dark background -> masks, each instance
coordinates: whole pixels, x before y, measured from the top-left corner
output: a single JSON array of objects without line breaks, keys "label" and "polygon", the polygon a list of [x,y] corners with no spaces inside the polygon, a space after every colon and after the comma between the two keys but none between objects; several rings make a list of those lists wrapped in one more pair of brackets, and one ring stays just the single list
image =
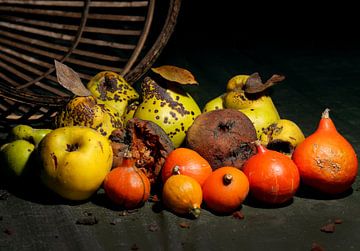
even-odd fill
[{"label": "dark background", "polygon": [[174,37],[182,40],[185,44],[190,46],[195,44],[204,42],[212,44],[216,43],[229,46],[261,46],[269,43],[282,46],[318,46],[322,47],[327,46],[355,46],[358,41],[356,32],[359,21],[356,12],[357,8],[351,4],[337,1],[323,3],[319,2],[293,1],[286,3],[264,3],[261,1],[235,1],[231,0],[213,1],[201,1],[183,0],[182,7]]},{"label": "dark background", "polygon": [[[264,81],[276,72],[286,76],[285,87],[274,87],[274,100],[287,87],[300,93],[309,92],[319,92],[326,88],[338,87],[344,84],[355,85],[359,78],[359,69],[360,52],[358,31],[359,18],[356,12],[357,8],[347,3],[331,2],[323,3],[319,2],[315,4],[304,1],[294,1],[287,3],[270,4],[257,1],[248,2],[227,0],[217,1],[199,1],[183,0],[175,29],[167,45],[154,65],[171,64],[186,68],[194,74],[199,83],[199,88],[190,90],[201,107],[211,98],[224,91],[227,81],[232,77],[238,74],[251,74],[258,71]],[[323,97],[322,105],[334,107],[333,97]],[[293,111],[289,111],[278,102],[278,108],[288,116],[292,116]],[[315,118],[319,112],[313,109]],[[360,102],[354,96],[354,103]],[[318,97],[320,93],[314,94]]]}]

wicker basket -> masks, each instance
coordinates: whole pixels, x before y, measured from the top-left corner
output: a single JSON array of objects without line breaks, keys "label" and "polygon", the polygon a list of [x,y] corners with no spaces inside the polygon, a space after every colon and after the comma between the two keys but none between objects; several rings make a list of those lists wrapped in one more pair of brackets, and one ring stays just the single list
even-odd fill
[{"label": "wicker basket", "polygon": [[124,76],[130,83],[134,83],[150,68],[167,42],[174,28],[180,7],[181,0],[164,0],[157,2],[150,0],[101,1],[81,0],[64,1],[56,0],[0,0],[0,132],[16,124],[44,125],[49,122],[56,113],[59,107],[69,100],[72,95],[57,83],[54,65],[54,59],[66,64],[78,72],[84,84],[99,71],[108,70],[117,72]]}]

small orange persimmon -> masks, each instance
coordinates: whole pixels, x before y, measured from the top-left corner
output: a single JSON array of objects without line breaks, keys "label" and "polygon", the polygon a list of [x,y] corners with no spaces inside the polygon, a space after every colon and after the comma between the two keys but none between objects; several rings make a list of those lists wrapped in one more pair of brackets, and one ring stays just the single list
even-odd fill
[{"label": "small orange persimmon", "polygon": [[150,195],[150,191],[151,187],[150,182],[146,175],[139,169],[135,165],[135,160],[131,158],[125,158],[121,166],[116,167],[109,172],[105,178],[103,184],[105,192],[109,199],[115,204],[123,207],[126,209],[133,209],[139,207],[147,201]]},{"label": "small orange persimmon", "polygon": [[163,204],[171,211],[177,214],[184,215],[191,215],[195,217],[195,218],[199,217],[201,211],[200,208],[203,199],[201,186],[194,178],[184,175],[178,174],[180,175],[173,175],[168,178],[163,186],[162,197]]},{"label": "small orange persimmon", "polygon": [[206,160],[195,151],[187,148],[177,148],[171,152],[167,157],[165,161],[164,165],[162,169],[162,180],[164,184],[167,179],[171,176],[175,174],[180,174],[192,177],[193,178],[198,181],[201,186],[202,186],[208,176],[212,173],[212,169],[210,165],[207,160]]},{"label": "small orange persimmon", "polygon": [[228,166],[217,168],[209,177],[208,177],[203,186],[203,191],[204,201],[207,207],[211,210],[217,213],[232,213],[240,206],[247,196],[249,191],[249,183],[248,179],[244,173],[240,170],[234,167]]}]

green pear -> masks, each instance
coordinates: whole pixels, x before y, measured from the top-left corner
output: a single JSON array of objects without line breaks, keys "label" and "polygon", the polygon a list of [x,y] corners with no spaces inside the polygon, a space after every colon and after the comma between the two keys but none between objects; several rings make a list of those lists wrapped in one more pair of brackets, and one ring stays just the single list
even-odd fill
[{"label": "green pear", "polygon": [[52,131],[52,129],[47,129],[39,128],[39,129],[31,127],[32,126],[20,124],[12,128],[10,132],[10,139],[11,141],[15,140],[22,139],[26,140],[33,144],[37,147],[42,139],[46,136],[45,135]]},{"label": "green pear", "polygon": [[249,75],[237,75],[230,79],[227,84],[227,91],[223,98],[224,106],[231,109],[236,109],[242,112],[251,120],[255,127],[258,139],[259,139],[262,133],[272,124],[277,122],[280,118],[280,116],[270,96],[265,91],[265,90],[283,79],[281,75],[275,75],[268,80],[264,85],[262,82],[260,76],[256,73]]},{"label": "green pear", "polygon": [[35,148],[34,144],[33,144],[26,140],[22,139],[19,139],[2,145],[0,149],[1,161],[2,164],[1,167],[4,174],[5,175],[10,178],[16,178],[24,175],[29,167],[30,161],[29,161]]}]

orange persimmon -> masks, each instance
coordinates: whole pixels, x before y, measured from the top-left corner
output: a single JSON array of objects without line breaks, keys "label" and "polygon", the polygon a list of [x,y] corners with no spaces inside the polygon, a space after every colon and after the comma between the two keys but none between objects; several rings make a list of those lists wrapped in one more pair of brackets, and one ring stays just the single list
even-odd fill
[{"label": "orange persimmon", "polygon": [[207,207],[211,210],[217,213],[232,213],[240,206],[247,196],[249,191],[249,183],[248,179],[244,173],[240,170],[234,167],[229,166],[225,166],[217,169],[213,171],[211,175],[208,177],[203,186],[203,195],[204,201]]},{"label": "orange persimmon", "polygon": [[329,109],[326,109],[323,113],[316,131],[305,139],[303,142],[296,147],[292,157],[299,170],[302,182],[306,185],[325,194],[334,195],[342,193],[349,189],[354,182],[356,178],[358,170],[358,162],[356,154],[352,146],[337,130],[333,122],[329,116]]},{"label": "orange persimmon", "polygon": [[171,152],[170,152],[165,161],[161,174],[163,183],[165,183],[167,179],[171,176],[175,174],[180,174],[192,177],[193,178],[198,181],[201,186],[202,186],[208,176],[212,173],[212,169],[210,165],[207,160],[206,160],[195,151],[191,149],[187,148],[177,148]]},{"label": "orange persimmon", "polygon": [[184,175],[179,174],[177,175],[173,175],[168,178],[163,186],[162,197],[163,204],[171,211],[177,214],[182,215],[191,215],[196,218],[200,216],[201,209],[200,208],[203,199],[203,195],[202,190],[200,185],[194,178]]},{"label": "orange persimmon", "polygon": [[105,178],[103,184],[104,189],[106,194],[112,202],[127,209],[133,209],[139,207],[146,201],[147,201],[150,195],[150,191],[151,187],[150,182],[146,175],[139,169],[135,165],[135,160],[130,157],[125,157],[121,165],[112,169]]},{"label": "orange persimmon", "polygon": [[300,185],[300,177],[298,169],[294,162],[287,156],[279,152],[267,149],[258,141],[256,142],[258,153],[247,160],[244,165],[243,170],[249,180],[250,186],[250,196],[263,203],[270,204],[282,204],[292,199]]}]

